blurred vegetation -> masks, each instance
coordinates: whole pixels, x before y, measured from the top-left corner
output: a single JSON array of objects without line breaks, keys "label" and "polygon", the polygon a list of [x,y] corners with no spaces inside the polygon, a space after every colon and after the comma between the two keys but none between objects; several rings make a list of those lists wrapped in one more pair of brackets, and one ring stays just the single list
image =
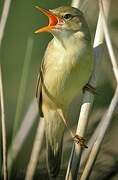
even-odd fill
[{"label": "blurred vegetation", "polygon": [[[35,95],[35,87],[38,70],[39,65],[44,53],[45,48],[50,38],[51,40],[51,35],[47,34],[35,35],[34,32],[38,27],[46,23],[47,22],[47,18],[45,17],[39,12],[35,9],[36,4],[37,5],[46,7],[47,1],[43,0],[39,2],[37,1],[28,0],[24,1],[20,1],[16,0],[17,1],[12,1],[10,12],[7,23],[5,31],[5,34],[2,47],[0,51],[0,58],[2,61],[3,72],[5,92],[6,103],[5,108],[6,106],[7,119],[9,119],[9,130],[11,129],[10,126],[13,124],[10,122],[14,117],[16,104],[18,93],[21,76],[25,56],[27,41],[29,37],[32,37],[34,41],[34,45],[32,55],[32,61],[30,65],[29,74],[27,85],[26,94],[24,104],[24,111],[25,113],[25,108],[29,103],[31,100]],[[62,4],[59,1],[55,4],[53,0],[51,0],[50,3],[50,8],[53,8],[60,5]],[[28,89],[28,94],[27,92]]]},{"label": "blurred vegetation", "polygon": [[[64,5],[70,4],[72,2],[69,0],[63,0],[63,4],[60,0],[55,1],[53,0],[42,0],[38,1],[34,0],[28,0],[22,1],[16,0],[12,2],[10,12],[6,26],[5,33],[1,49],[0,50],[0,61],[2,65],[3,77],[4,92],[5,100],[5,110],[7,126],[8,138],[9,139],[8,144],[9,144],[12,133],[12,129],[15,116],[16,107],[19,90],[22,71],[24,63],[25,56],[27,43],[29,37],[33,39],[34,43],[28,75],[28,78],[25,91],[25,96],[23,104],[22,111],[20,119],[22,120],[29,105],[31,101],[35,96],[35,90],[38,71],[43,54],[48,42],[52,37],[49,33],[36,34],[33,32],[38,28],[47,23],[47,18],[35,9],[36,5],[52,9],[59,6]],[[112,97],[115,87],[115,83],[113,75],[112,70],[108,55],[106,51],[106,47],[104,47],[105,51],[102,62],[99,75],[98,76],[98,87],[97,89],[98,95],[95,96],[95,100],[93,112],[94,113],[100,108],[105,109],[108,105]],[[112,0],[112,3],[110,11],[110,18],[109,23],[110,31],[114,48],[117,56],[118,54],[118,34],[117,36],[118,28],[118,0]],[[20,152],[19,158],[15,167],[20,170],[25,169],[27,164],[31,149],[31,145],[34,137],[32,134],[34,134],[36,127],[36,123],[32,130],[26,143],[23,148],[22,152]],[[85,13],[91,31],[92,36],[93,38],[96,25],[97,16],[98,12],[97,5],[93,0],[91,0]],[[0,0],[0,14],[1,16],[2,6],[4,1]],[[118,149],[118,142],[117,147]]]}]

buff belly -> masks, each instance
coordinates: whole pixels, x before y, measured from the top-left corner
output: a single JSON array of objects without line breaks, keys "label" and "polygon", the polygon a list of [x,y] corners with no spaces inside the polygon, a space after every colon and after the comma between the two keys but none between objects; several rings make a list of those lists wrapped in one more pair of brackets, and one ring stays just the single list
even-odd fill
[{"label": "buff belly", "polygon": [[80,92],[84,86],[88,81],[90,77],[92,69],[92,63],[89,61],[93,61],[91,59],[87,59],[89,60],[79,61],[79,63],[74,66],[70,66],[72,67],[70,69],[66,64],[61,67],[60,65],[58,69],[54,68],[54,65],[52,70],[48,72],[46,72],[44,83],[46,90],[47,91],[43,90],[43,97],[45,102],[47,102],[46,104],[50,105],[55,107],[55,103],[58,107],[60,106],[66,108],[70,104],[73,99],[74,98],[80,94]]}]

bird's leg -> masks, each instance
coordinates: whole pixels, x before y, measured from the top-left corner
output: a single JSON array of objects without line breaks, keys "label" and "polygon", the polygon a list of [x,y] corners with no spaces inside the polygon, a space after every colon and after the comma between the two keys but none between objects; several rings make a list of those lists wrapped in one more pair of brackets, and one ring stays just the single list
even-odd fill
[{"label": "bird's leg", "polygon": [[92,93],[93,94],[97,94],[96,89],[96,88],[91,85],[87,83],[83,88],[83,91],[87,90],[88,91]]},{"label": "bird's leg", "polygon": [[79,145],[83,148],[88,148],[86,144],[86,139],[82,137],[77,134],[74,135],[74,134],[68,124],[67,121],[64,116],[62,110],[59,109],[57,110],[59,114],[62,118],[64,123],[70,132],[70,133],[72,137],[72,138],[76,144],[81,144]]}]

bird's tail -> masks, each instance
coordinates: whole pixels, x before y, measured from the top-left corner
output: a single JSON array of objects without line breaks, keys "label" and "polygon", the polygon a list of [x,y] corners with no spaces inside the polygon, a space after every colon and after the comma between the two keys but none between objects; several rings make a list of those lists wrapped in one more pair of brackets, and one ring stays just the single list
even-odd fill
[{"label": "bird's tail", "polygon": [[48,170],[51,177],[57,177],[59,173],[61,163],[62,151],[63,141],[64,127],[64,123],[62,119],[59,114],[55,111],[52,111],[47,113],[45,123],[46,121],[46,137],[47,153],[47,158]]}]

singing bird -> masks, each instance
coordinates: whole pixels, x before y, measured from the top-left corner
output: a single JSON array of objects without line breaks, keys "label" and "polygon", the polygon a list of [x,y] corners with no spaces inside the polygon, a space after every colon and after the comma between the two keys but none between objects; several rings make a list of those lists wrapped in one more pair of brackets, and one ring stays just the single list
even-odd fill
[{"label": "singing bird", "polygon": [[48,25],[37,30],[35,33],[45,32],[49,32],[53,35],[53,39],[49,43],[45,52],[40,69],[37,86],[36,94],[38,101],[41,116],[43,116],[45,121],[45,129],[46,137],[48,170],[51,177],[56,177],[58,174],[60,169],[62,150],[63,138],[65,126],[62,116],[59,112],[61,111],[67,122],[68,120],[68,112],[71,102],[79,95],[83,88],[87,83],[91,75],[93,67],[93,60],[92,55],[91,40],[88,26],[82,12],[76,8],[68,6],[63,6],[52,10],[48,10],[40,7],[36,7],[49,18],[49,23]]}]

